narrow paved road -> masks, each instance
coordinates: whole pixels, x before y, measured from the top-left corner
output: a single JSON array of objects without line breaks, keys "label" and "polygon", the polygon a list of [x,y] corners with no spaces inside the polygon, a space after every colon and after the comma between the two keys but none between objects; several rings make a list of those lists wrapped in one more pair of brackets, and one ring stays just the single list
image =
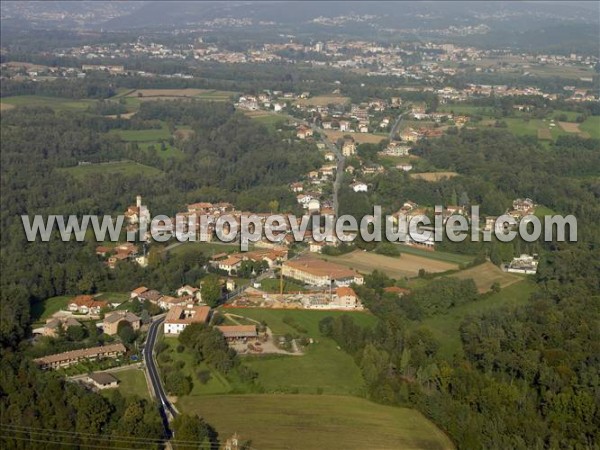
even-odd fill
[{"label": "narrow paved road", "polygon": [[338,196],[339,190],[341,186],[342,179],[344,171],[345,158],[338,147],[327,138],[323,129],[311,123],[310,126],[314,132],[319,133],[321,140],[331,152],[335,153],[337,161],[336,176],[333,185],[333,207],[336,217],[338,216],[339,203]]},{"label": "narrow paved road", "polygon": [[406,114],[406,112],[402,112],[398,117],[391,129],[389,138],[390,142],[394,140],[400,126],[403,118]]},{"label": "narrow paved road", "polygon": [[159,330],[165,320],[164,316],[154,319],[149,329],[143,354],[147,372],[153,388],[154,393],[158,401],[159,410],[167,436],[170,438],[172,434],[169,423],[168,413],[174,418],[178,413],[168,399],[163,387],[155,360],[154,350]]}]

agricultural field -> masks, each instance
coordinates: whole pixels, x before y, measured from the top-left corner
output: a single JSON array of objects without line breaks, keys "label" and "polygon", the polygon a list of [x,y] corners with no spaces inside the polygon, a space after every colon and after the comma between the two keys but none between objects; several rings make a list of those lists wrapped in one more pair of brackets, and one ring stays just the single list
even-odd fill
[{"label": "agricultural field", "polygon": [[172,100],[184,98],[194,98],[209,101],[227,101],[237,93],[232,91],[222,91],[211,89],[202,89],[186,88],[184,89],[139,89],[126,93],[123,97],[132,98],[140,101],[163,100]]},{"label": "agricultural field", "polygon": [[134,97],[138,98],[145,97],[193,97],[208,91],[204,89],[185,88],[183,89],[137,89],[130,92],[126,93],[125,97]]},{"label": "agricultural field", "polygon": [[[184,411],[200,415],[215,426],[221,437],[228,437],[237,432],[243,440],[250,440],[253,448],[300,450],[319,450],[327,448],[342,448],[346,450],[361,450],[396,449],[413,450],[422,449],[437,450],[454,449],[453,443],[436,427],[416,410],[379,405],[360,398],[325,395],[318,396],[304,395],[229,395],[225,396],[206,396],[199,402],[191,397],[182,399],[177,405]],[[245,411],[252,411],[252,420],[248,420]]]},{"label": "agricultural field", "polygon": [[253,119],[260,123],[268,126],[275,127],[287,122],[287,120],[285,117],[278,114],[262,110],[258,110],[254,111],[243,111],[244,115]]},{"label": "agricultural field", "polygon": [[368,143],[376,144],[390,137],[386,134],[360,133],[352,133],[344,132],[337,130],[324,130],[324,133],[330,141],[335,142],[346,135],[351,135],[354,140],[359,144]]},{"label": "agricultural field", "polygon": [[581,131],[587,133],[591,138],[596,139],[600,139],[600,116],[589,116],[579,127]]},{"label": "agricultural field", "polygon": [[489,117],[494,117],[494,109],[490,107],[477,106],[465,104],[444,104],[446,105],[441,105],[436,109],[440,112],[448,112],[452,113],[456,115],[463,115]]},{"label": "agricultural field", "polygon": [[[499,121],[507,124],[507,130],[518,136],[531,136],[536,137],[541,140],[556,140],[559,136],[569,134],[557,124],[553,127],[550,126],[550,120],[536,119],[525,120],[522,118],[503,118]],[[493,127],[495,125],[491,124],[487,126]]]},{"label": "agricultural field", "polygon": [[6,110],[18,106],[43,107],[49,107],[58,111],[85,111],[96,102],[96,100],[88,99],[72,99],[57,97],[52,97],[32,95],[25,95],[21,96],[5,97],[1,100],[2,106],[2,110]]},{"label": "agricultural field", "polygon": [[369,252],[356,251],[340,256],[335,256],[317,255],[323,259],[352,268],[362,273],[370,273],[376,269],[382,271],[392,278],[398,279],[417,276],[420,269],[424,269],[427,273],[436,273],[458,269],[458,264],[428,257],[407,253],[403,253],[401,248],[401,257],[391,257]]},{"label": "agricultural field", "polygon": [[111,176],[120,174],[128,177],[135,176],[145,176],[150,177],[155,176],[159,176],[163,173],[159,169],[130,161],[126,161],[122,162],[90,164],[58,169],[60,171],[71,175],[80,180],[85,178],[91,175],[99,173]]},{"label": "agricultural field", "polygon": [[407,245],[401,245],[399,249],[400,249],[401,254],[409,254],[417,256],[421,256],[427,258],[436,259],[442,261],[458,264],[464,264],[469,263],[475,258],[471,255],[466,255],[462,254],[439,251],[432,251],[423,249],[418,247]]},{"label": "agricultural field", "polygon": [[591,69],[580,67],[567,66],[561,65],[562,66],[547,64],[542,65],[532,65],[527,70],[531,75],[544,78],[545,77],[557,77],[574,79],[578,80],[582,77],[587,77],[592,78],[596,73]]},{"label": "agricultural field", "polygon": [[418,179],[431,182],[437,182],[446,178],[452,178],[459,175],[457,172],[447,171],[441,171],[437,172],[410,173],[410,177],[414,179]]},{"label": "agricultural field", "polygon": [[330,104],[346,104],[350,103],[350,98],[338,95],[320,95],[322,96],[317,96],[306,99],[299,99],[295,100],[296,104],[304,106],[326,106]]},{"label": "agricultural field", "polygon": [[501,269],[490,262],[487,262],[465,270],[464,270],[450,276],[462,279],[472,278],[481,294],[490,290],[492,285],[497,282],[500,284],[501,288],[505,288],[523,279],[523,276],[502,271]]}]

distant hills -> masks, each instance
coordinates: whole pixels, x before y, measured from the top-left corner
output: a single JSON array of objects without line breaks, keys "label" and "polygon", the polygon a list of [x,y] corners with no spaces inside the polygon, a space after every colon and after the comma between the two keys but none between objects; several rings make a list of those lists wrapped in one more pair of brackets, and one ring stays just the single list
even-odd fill
[{"label": "distant hills", "polygon": [[[515,47],[531,49],[550,50],[566,42],[573,47],[583,47],[592,51],[596,51],[600,29],[600,7],[598,2],[430,2],[426,1],[406,2],[311,2],[245,1],[228,1],[189,2],[181,1],[111,1],[86,1],[2,2],[2,29],[85,29],[111,31],[134,31],[205,30],[235,28],[295,34],[324,33],[333,37],[337,34],[376,39],[395,34],[396,30],[413,30],[427,39],[438,37],[448,41],[496,47]],[[481,27],[485,32],[470,32],[473,27]]]}]

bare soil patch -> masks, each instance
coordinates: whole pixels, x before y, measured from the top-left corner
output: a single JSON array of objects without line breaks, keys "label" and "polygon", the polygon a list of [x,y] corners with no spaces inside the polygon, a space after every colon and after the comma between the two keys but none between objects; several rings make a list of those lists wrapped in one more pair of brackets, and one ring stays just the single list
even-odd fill
[{"label": "bare soil patch", "polygon": [[[417,276],[420,268],[430,273],[438,273],[458,269],[458,265],[453,263],[423,257],[406,253],[401,253],[401,257],[391,257],[368,252],[357,251],[348,254],[334,257],[324,255],[320,255],[321,258],[350,267],[362,273],[370,273],[375,269],[383,271],[389,276],[393,278],[400,278]],[[402,247],[400,247],[400,251],[402,252]]]},{"label": "bare soil patch", "polygon": [[481,293],[489,291],[493,283],[498,282],[502,288],[507,287],[523,279],[523,278],[518,275],[502,271],[501,269],[490,262],[486,262],[486,263],[464,270],[450,276],[462,279],[473,278],[478,289]]}]

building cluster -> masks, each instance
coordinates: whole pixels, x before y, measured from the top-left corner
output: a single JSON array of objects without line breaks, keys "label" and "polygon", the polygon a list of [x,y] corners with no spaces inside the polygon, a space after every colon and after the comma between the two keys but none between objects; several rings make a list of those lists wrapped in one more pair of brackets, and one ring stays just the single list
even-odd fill
[{"label": "building cluster", "polygon": [[535,255],[522,254],[518,257],[513,258],[511,262],[506,266],[505,270],[512,273],[529,274],[533,274],[537,273],[538,261]]},{"label": "building cluster", "polygon": [[[190,304],[186,306],[177,306],[169,310],[165,318],[163,326],[165,335],[174,336],[178,335],[190,325],[195,324],[209,324],[212,312],[210,306],[195,306]],[[221,325],[214,328],[221,332],[228,343],[245,343],[250,340],[259,338],[256,325]]]},{"label": "building cluster", "polygon": [[329,289],[320,289],[312,288],[311,290],[298,292],[289,292],[276,294],[268,293],[256,288],[248,288],[239,296],[234,299],[227,307],[255,307],[281,309],[307,309],[330,310],[359,311],[364,309],[354,289],[348,286],[332,287]]}]

